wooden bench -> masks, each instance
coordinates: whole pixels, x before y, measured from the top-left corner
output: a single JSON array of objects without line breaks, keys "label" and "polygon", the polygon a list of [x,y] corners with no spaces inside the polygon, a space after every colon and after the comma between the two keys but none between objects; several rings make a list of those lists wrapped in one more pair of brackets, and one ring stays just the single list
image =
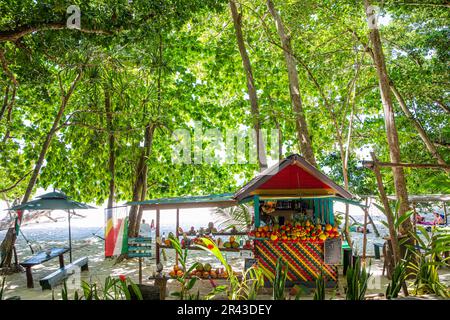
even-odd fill
[{"label": "wooden bench", "polygon": [[46,276],[39,281],[42,288],[42,290],[51,289],[55,286],[59,284],[65,279],[69,277],[72,273],[70,271],[77,267],[81,267],[81,271],[88,271],[88,257],[82,257],[63,267]]},{"label": "wooden bench", "polygon": [[47,251],[42,251],[37,253],[20,264],[22,266],[26,268],[27,286],[29,288],[33,288],[34,286],[33,278],[31,268],[37,265],[41,264],[54,258],[58,257],[59,259],[60,268],[64,268],[64,254],[70,250],[69,248],[52,248]]}]

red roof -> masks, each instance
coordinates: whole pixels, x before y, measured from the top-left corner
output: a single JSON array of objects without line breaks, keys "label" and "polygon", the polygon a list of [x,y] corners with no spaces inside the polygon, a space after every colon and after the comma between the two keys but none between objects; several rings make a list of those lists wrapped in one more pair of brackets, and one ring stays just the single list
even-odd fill
[{"label": "red roof", "polygon": [[276,164],[262,172],[241,188],[235,194],[235,198],[239,201],[253,194],[276,194],[317,195],[328,195],[333,194],[342,198],[352,199],[353,195],[338,185],[308,162],[301,156],[297,154],[293,154],[282,160]]},{"label": "red roof", "polygon": [[299,166],[295,164],[291,164],[284,168],[260,186],[259,185],[258,189],[324,189],[324,188],[328,189],[332,188],[326,184]]}]

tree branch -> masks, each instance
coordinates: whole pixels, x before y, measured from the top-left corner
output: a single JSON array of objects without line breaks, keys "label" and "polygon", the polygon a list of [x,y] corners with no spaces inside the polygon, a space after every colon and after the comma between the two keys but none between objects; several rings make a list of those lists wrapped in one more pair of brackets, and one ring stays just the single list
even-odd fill
[{"label": "tree branch", "polygon": [[18,85],[16,78],[9,68],[8,65],[7,61],[4,55],[4,52],[1,48],[0,50],[0,61],[3,69],[6,74],[11,80],[15,87],[16,86]]},{"label": "tree branch", "polygon": [[[32,33],[40,31],[55,30],[61,30],[65,29],[69,30],[65,22],[51,22],[49,23],[36,23],[28,25],[23,26],[13,30],[0,31],[0,42],[10,41],[15,42],[25,36]],[[96,29],[90,29],[82,28],[77,30],[84,33],[96,34],[107,35],[111,35],[114,33],[108,30]]]},{"label": "tree branch", "polygon": [[12,185],[4,189],[0,190],[0,193],[4,193],[9,191],[13,189],[22,181],[33,171],[31,170],[28,172],[22,177]]}]

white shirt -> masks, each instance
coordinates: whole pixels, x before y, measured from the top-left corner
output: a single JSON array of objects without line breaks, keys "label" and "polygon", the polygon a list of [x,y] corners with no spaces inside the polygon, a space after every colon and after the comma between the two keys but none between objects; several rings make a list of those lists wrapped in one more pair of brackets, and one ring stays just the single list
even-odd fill
[{"label": "white shirt", "polygon": [[151,228],[149,224],[145,223],[141,223],[139,232],[139,236],[144,237],[150,237],[151,235]]}]

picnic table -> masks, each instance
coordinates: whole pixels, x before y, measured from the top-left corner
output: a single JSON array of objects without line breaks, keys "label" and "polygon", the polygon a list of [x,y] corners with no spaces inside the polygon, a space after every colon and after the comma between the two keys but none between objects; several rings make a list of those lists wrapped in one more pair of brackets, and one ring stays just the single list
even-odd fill
[{"label": "picnic table", "polygon": [[63,254],[69,251],[69,248],[50,248],[51,252],[47,255],[47,251],[41,251],[37,253],[33,256],[25,260],[24,262],[20,263],[20,265],[26,268],[27,286],[29,288],[34,288],[33,278],[31,269],[33,266],[41,264],[54,258],[59,257],[60,268],[64,268],[64,258]]}]

